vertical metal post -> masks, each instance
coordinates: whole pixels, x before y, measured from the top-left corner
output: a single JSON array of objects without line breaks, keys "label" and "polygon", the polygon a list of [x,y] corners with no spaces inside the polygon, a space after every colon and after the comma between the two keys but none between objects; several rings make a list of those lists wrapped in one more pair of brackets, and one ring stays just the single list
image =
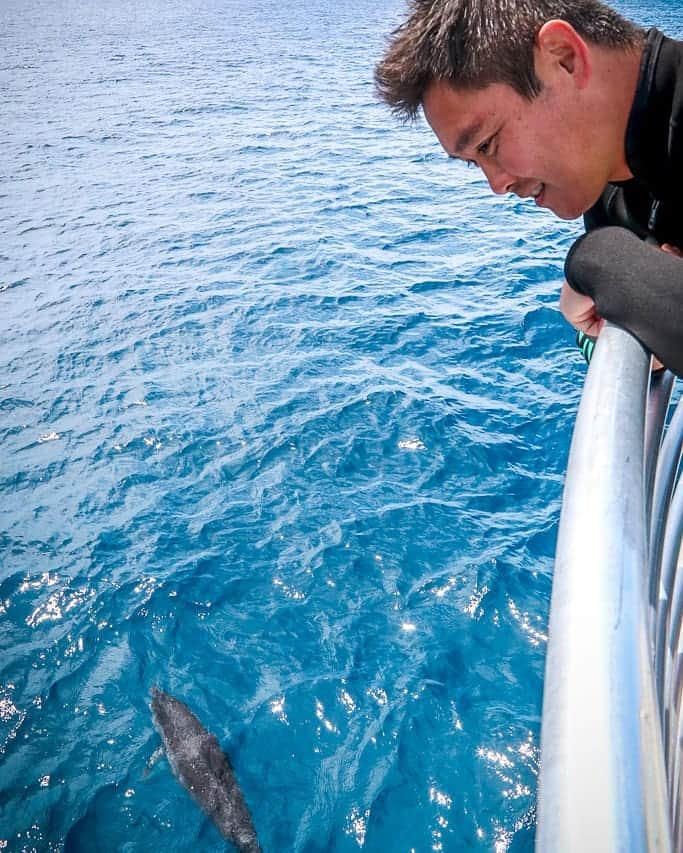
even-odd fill
[{"label": "vertical metal post", "polygon": [[644,476],[644,413],[649,374],[649,357],[638,342],[623,330],[607,325],[600,335],[587,376],[572,441],[560,525],[553,588],[545,684],[537,838],[538,853],[671,851],[671,845],[662,741],[655,694],[649,628]]}]

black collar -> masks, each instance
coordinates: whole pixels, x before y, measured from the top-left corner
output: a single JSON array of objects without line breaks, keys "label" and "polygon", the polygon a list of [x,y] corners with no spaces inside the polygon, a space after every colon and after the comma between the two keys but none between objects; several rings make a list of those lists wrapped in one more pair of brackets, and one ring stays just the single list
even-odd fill
[{"label": "black collar", "polygon": [[683,128],[676,130],[683,116],[683,72],[683,48],[683,43],[669,39],[656,29],[650,29],[641,61],[640,75],[626,131],[626,158],[628,166],[636,179],[645,185],[654,198],[664,200],[680,192],[683,167],[681,160],[681,149],[683,145]]}]

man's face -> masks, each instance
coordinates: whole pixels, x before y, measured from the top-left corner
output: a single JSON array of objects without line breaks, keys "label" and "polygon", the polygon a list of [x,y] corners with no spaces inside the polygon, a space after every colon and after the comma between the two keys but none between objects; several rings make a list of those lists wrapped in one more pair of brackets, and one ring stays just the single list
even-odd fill
[{"label": "man's face", "polygon": [[539,95],[531,100],[525,99],[506,84],[493,84],[478,90],[460,90],[443,81],[435,81],[427,89],[423,102],[425,117],[445,150],[451,156],[472,162],[482,169],[493,191],[497,193],[514,193],[522,198],[533,197],[538,206],[550,209],[560,218],[572,219],[582,214],[596,202],[610,177],[610,172],[598,131],[587,117],[579,94],[568,79],[545,86]]}]

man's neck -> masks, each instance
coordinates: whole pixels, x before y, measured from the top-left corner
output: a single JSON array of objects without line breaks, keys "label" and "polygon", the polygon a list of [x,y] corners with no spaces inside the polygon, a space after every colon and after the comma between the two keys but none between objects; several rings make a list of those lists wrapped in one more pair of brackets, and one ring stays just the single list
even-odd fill
[{"label": "man's neck", "polygon": [[592,51],[595,106],[595,113],[612,142],[612,164],[609,181],[622,181],[630,179],[633,175],[626,160],[625,144],[627,127],[638,83],[644,45],[635,49],[612,49],[595,47]]}]

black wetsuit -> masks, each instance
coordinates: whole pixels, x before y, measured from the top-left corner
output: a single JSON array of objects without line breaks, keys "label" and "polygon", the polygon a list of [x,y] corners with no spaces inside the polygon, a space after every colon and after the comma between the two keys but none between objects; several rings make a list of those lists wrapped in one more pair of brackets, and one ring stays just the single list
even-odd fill
[{"label": "black wetsuit", "polygon": [[649,31],[626,135],[626,160],[634,178],[618,184],[609,184],[598,203],[584,216],[587,232],[572,248],[565,263],[565,273],[571,288],[593,297],[599,314],[631,332],[672,371],[683,377],[683,260],[659,250],[659,243],[670,243],[683,250],[683,42],[671,40],[655,29]]}]

